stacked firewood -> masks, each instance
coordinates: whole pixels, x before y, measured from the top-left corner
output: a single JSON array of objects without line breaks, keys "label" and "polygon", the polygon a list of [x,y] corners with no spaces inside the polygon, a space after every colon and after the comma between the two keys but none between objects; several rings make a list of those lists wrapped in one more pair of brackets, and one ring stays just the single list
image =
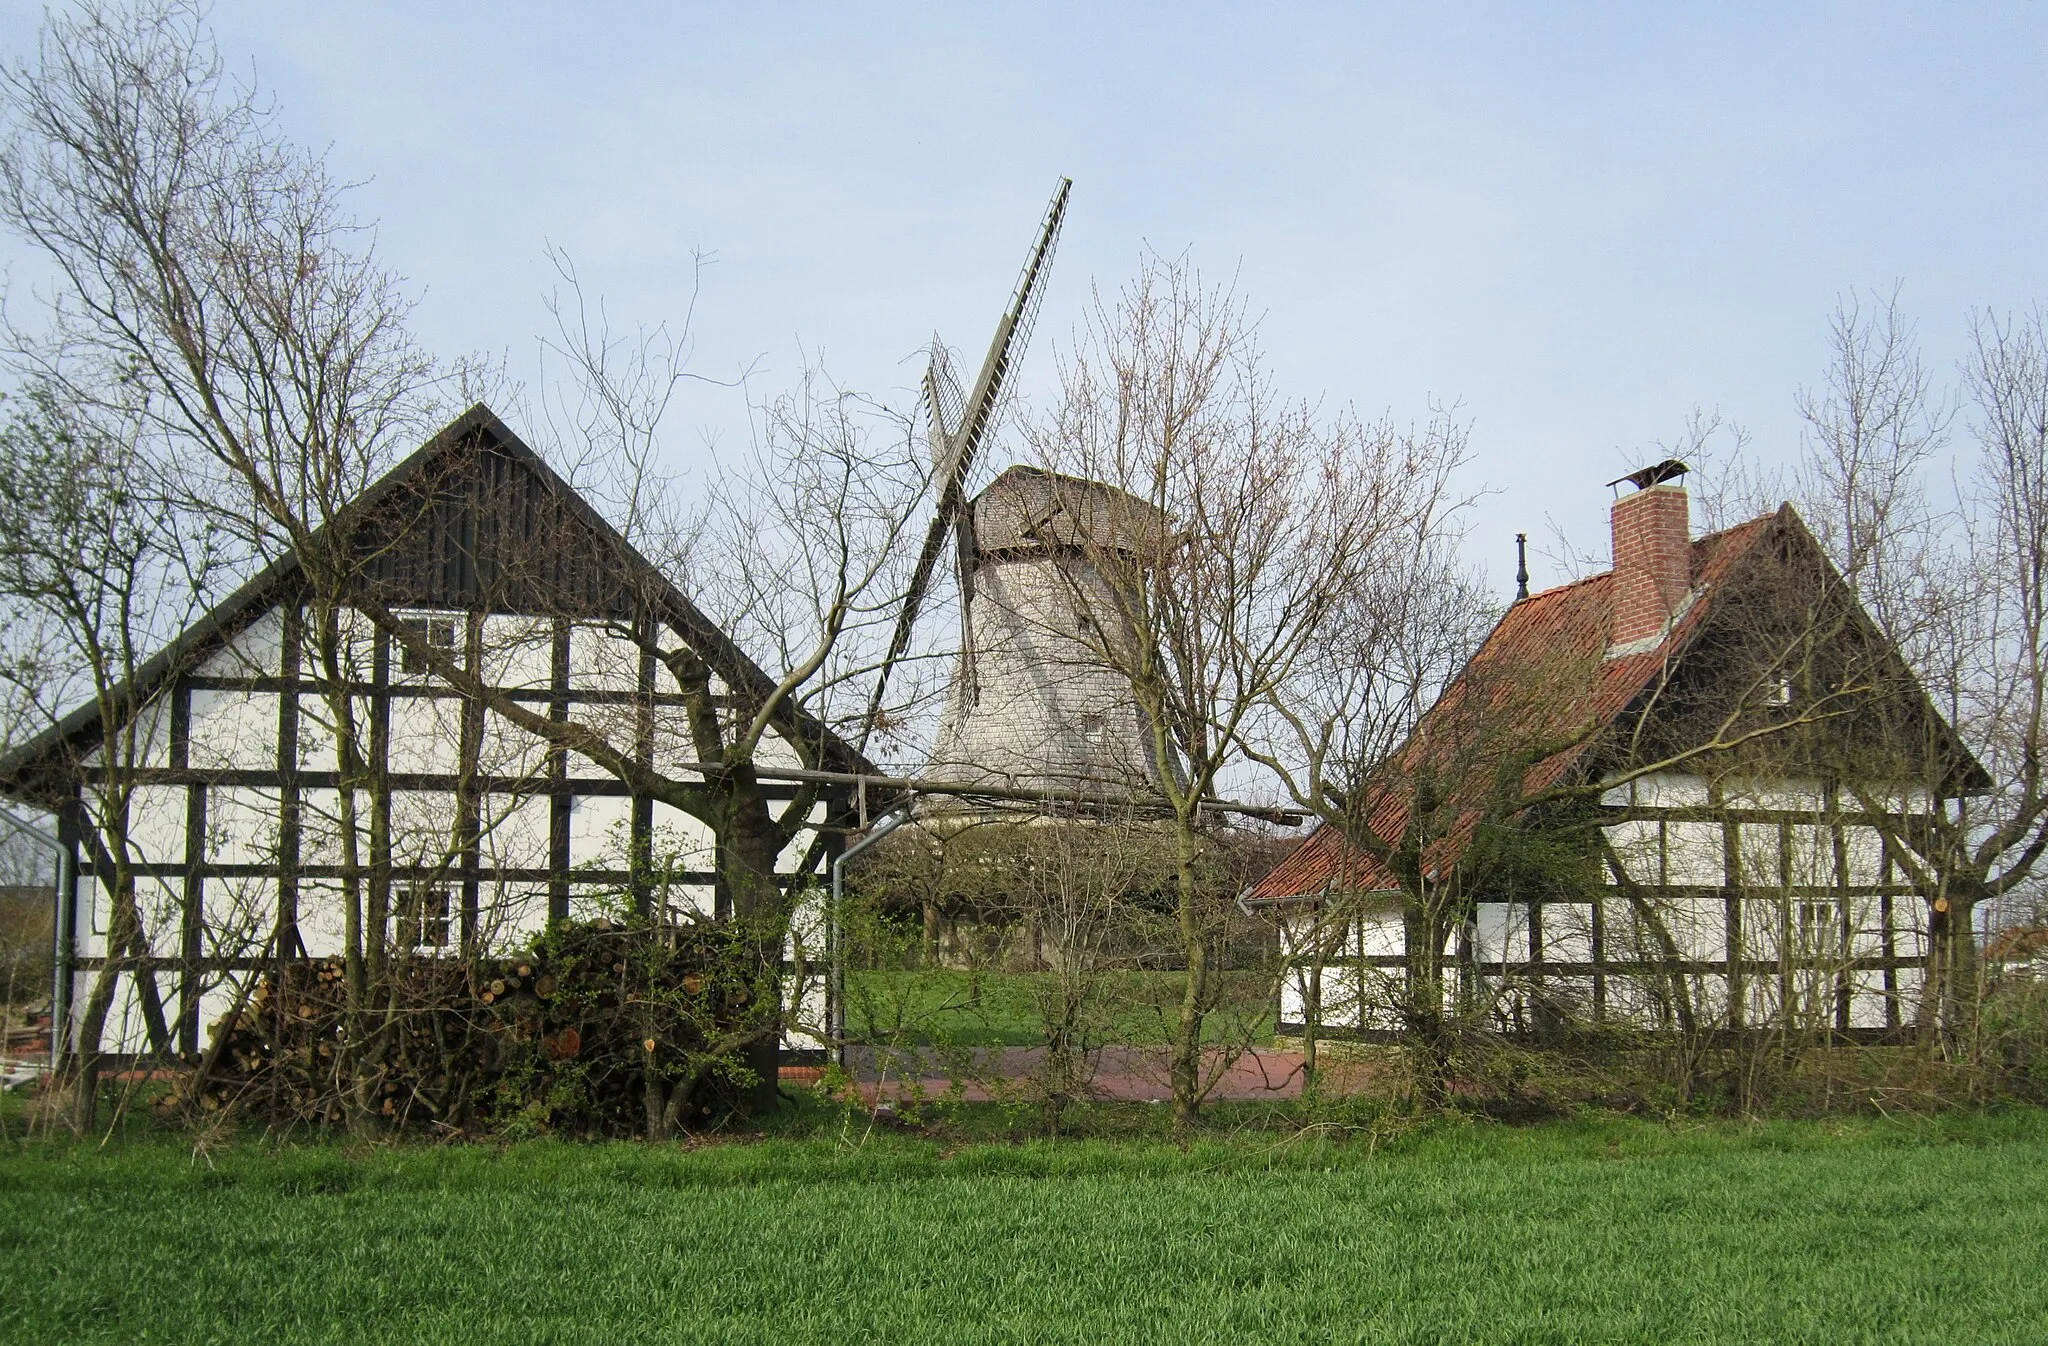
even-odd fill
[{"label": "stacked firewood", "polygon": [[468,1132],[499,1129],[590,1136],[643,1134],[652,1099],[674,1100],[672,1113],[698,1120],[729,1103],[740,1067],[717,1052],[745,1027],[757,1001],[746,946],[716,927],[646,927],[601,920],[557,924],[530,946],[502,959],[418,958],[397,962],[372,986],[351,1033],[345,968],[336,960],[294,962],[264,976],[239,1011],[215,1023],[207,1060],[169,1105],[213,1113],[232,1109],[275,1124],[332,1124],[368,1113],[394,1128]]}]

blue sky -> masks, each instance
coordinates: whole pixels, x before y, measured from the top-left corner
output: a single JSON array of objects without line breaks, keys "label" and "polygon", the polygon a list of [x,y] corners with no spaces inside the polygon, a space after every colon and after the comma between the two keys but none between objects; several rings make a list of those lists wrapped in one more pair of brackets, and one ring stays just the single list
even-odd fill
[{"label": "blue sky", "polygon": [[[421,334],[441,351],[491,350],[531,379],[551,242],[568,251],[622,318],[660,320],[684,311],[694,248],[716,254],[696,315],[696,369],[719,376],[756,362],[755,397],[786,387],[808,350],[851,386],[907,395],[933,329],[977,359],[1057,174],[1076,178],[1072,210],[1022,389],[1041,398],[1092,281],[1114,288],[1150,243],[1238,281],[1259,312],[1274,372],[1291,391],[1421,419],[1433,400],[1459,402],[1473,427],[1474,551],[1505,585],[1518,528],[1541,542],[1553,519],[1579,546],[1604,549],[1606,482],[1679,430],[1694,405],[1715,408],[1751,429],[1762,456],[1796,452],[1795,393],[1825,366],[1827,315],[1840,291],[1901,283],[1935,371],[1952,368],[1973,306],[2024,307],[2048,295],[2043,156],[2048,119],[2048,7],[2037,5],[1058,6],[289,4],[220,0],[213,17],[223,48],[277,92],[288,128],[356,180],[388,261],[424,289]],[[742,393],[699,385],[673,411],[668,450],[679,469],[748,434]],[[0,17],[0,40],[17,50],[33,31],[33,14]]]}]

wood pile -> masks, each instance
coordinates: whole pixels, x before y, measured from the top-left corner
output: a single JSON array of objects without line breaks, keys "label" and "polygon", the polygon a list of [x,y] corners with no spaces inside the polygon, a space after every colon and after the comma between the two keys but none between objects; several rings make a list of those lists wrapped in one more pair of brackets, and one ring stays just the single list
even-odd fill
[{"label": "wood pile", "polygon": [[295,962],[264,976],[238,1014],[212,1024],[211,1061],[166,1104],[212,1114],[232,1109],[275,1124],[338,1124],[356,1107],[394,1129],[487,1130],[596,1136],[642,1134],[653,1098],[679,1104],[673,1111],[696,1121],[721,1110],[732,1100],[738,1066],[713,1050],[756,1011],[747,948],[717,926],[631,927],[601,920],[558,924],[528,947],[502,959],[414,958],[395,963],[368,993],[351,1034],[346,970],[338,960]]}]

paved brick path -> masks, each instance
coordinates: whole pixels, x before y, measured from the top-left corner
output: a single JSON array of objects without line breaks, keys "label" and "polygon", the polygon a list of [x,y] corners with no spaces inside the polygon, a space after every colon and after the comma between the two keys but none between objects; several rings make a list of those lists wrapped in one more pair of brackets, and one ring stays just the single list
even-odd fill
[{"label": "paved brick path", "polygon": [[[1221,1073],[1208,1097],[1214,1102],[1298,1099],[1303,1088],[1300,1052],[1258,1048],[1227,1062],[1219,1050],[1206,1053],[1205,1076]],[[1166,1047],[1108,1047],[1093,1055],[1088,1095],[1104,1101],[1163,1102],[1172,1098]],[[910,1091],[914,1080],[928,1097],[943,1094],[953,1085],[939,1060],[872,1048],[853,1048],[850,1063],[867,1099],[898,1097]],[[970,1101],[986,1101],[1027,1092],[1044,1053],[1041,1047],[976,1048],[963,1063],[963,1094]],[[1365,1086],[1384,1068],[1362,1062],[1328,1062],[1323,1071],[1323,1087],[1329,1092],[1348,1092]]]}]

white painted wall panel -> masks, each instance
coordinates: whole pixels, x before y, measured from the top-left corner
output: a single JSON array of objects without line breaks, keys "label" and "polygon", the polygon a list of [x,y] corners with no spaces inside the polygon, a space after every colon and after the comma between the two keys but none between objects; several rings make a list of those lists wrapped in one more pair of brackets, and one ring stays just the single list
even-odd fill
[{"label": "white painted wall panel", "polygon": [[1794,824],[1789,829],[1791,846],[1789,855],[1791,882],[1795,887],[1834,887],[1838,880],[1832,827],[1818,824]]},{"label": "white painted wall panel", "polygon": [[274,675],[281,670],[282,618],[280,613],[272,611],[261,615],[231,641],[211,654],[199,664],[196,671],[205,677],[244,677]]},{"label": "white painted wall panel", "polygon": [[130,801],[129,816],[130,845],[136,860],[154,864],[182,864],[185,860],[185,839],[188,793],[185,786],[145,785],[135,788]]},{"label": "white painted wall panel", "polygon": [[1887,998],[1885,994],[1883,973],[1879,971],[1861,971],[1851,974],[1850,1027],[1862,1029],[1884,1029],[1887,1025]]},{"label": "white painted wall panel", "polygon": [[1718,823],[1676,820],[1665,823],[1666,882],[1673,885],[1719,887],[1725,882],[1725,848],[1722,828]]},{"label": "white painted wall panel", "polygon": [[481,632],[482,674],[486,682],[499,688],[543,690],[550,686],[552,667],[552,623],[549,619],[507,615],[488,615],[483,619]]},{"label": "white painted wall panel", "polygon": [[716,867],[715,839],[709,827],[695,817],[657,801],[653,807],[653,853],[657,863],[677,871],[709,871]]},{"label": "white painted wall panel", "polygon": [[458,770],[460,759],[462,703],[452,697],[407,697],[394,698],[391,702],[389,768],[396,775],[452,775]]},{"label": "white painted wall panel", "polygon": [[1881,883],[1884,850],[1881,835],[1872,827],[1850,825],[1843,828],[1843,834],[1848,881],[1851,886],[1873,886]]},{"label": "white painted wall panel", "polygon": [[1592,927],[1594,910],[1591,904],[1551,903],[1542,908],[1542,947],[1545,960],[1555,962],[1590,962],[1593,957]]},{"label": "white painted wall panel", "polygon": [[577,796],[571,812],[571,862],[574,867],[624,868],[627,859],[630,821],[630,800],[621,796]]},{"label": "white painted wall panel", "polygon": [[280,699],[276,694],[264,692],[194,690],[191,694],[192,712],[188,752],[192,767],[203,770],[246,769],[272,770],[276,766]]},{"label": "white painted wall panel", "polygon": [[479,853],[482,864],[488,868],[526,869],[547,867],[550,847],[550,802],[545,796],[524,795],[488,797],[480,811]]},{"label": "white painted wall panel", "polygon": [[[1656,884],[1662,881],[1659,823],[1652,819],[1628,819],[1603,829],[1609,844],[1614,850],[1627,877],[1637,884]],[[1609,883],[1615,881],[1612,872],[1603,868],[1603,873]]]},{"label": "white painted wall panel", "polygon": [[1527,962],[1529,948],[1526,908],[1518,904],[1496,903],[1479,903],[1472,933],[1475,956],[1481,962]]},{"label": "white painted wall panel", "polygon": [[1360,923],[1359,952],[1365,957],[1402,957],[1406,951],[1406,939],[1404,923],[1398,912],[1368,914]]},{"label": "white painted wall panel", "polygon": [[1781,883],[1781,850],[1779,830],[1776,824],[1743,823],[1738,830],[1738,880],[1743,886],[1777,888]]},{"label": "white painted wall panel", "polygon": [[207,844],[209,856],[215,863],[233,865],[276,863],[281,802],[277,790],[240,786],[214,787],[209,790]]},{"label": "white painted wall panel", "polygon": [[[637,690],[640,652],[631,641],[619,638],[607,630],[585,623],[572,625],[570,640],[570,659],[572,683],[576,688],[613,691]],[[673,681],[664,670],[657,668],[657,686],[664,690],[661,680]]]}]

